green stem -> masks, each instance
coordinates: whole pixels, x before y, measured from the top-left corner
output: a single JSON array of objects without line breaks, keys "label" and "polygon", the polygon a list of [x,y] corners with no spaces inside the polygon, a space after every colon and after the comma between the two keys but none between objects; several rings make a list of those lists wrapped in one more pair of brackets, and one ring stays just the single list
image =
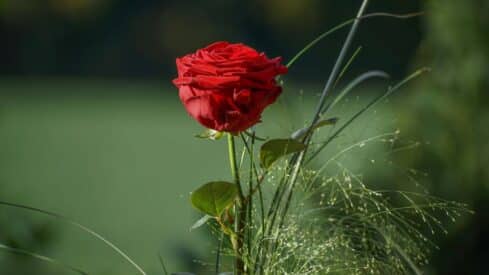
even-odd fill
[{"label": "green stem", "polygon": [[239,172],[237,168],[236,155],[234,136],[230,133],[228,133],[228,147],[229,157],[231,172],[238,189],[239,202],[235,207],[236,218],[235,221],[235,235],[231,236],[232,238],[233,248],[235,252],[235,274],[240,275],[244,274],[245,268],[242,255],[243,249],[244,229],[246,217],[246,202],[244,198],[243,191],[241,186]]},{"label": "green stem", "polygon": [[220,272],[220,261],[222,246],[224,239],[224,232],[221,232],[218,243],[218,247],[217,251],[215,267],[216,274],[219,274]]},{"label": "green stem", "polygon": [[[253,208],[253,199],[252,195],[253,185],[253,180],[254,158],[252,151],[253,153],[254,139],[254,133],[253,131],[253,136],[249,139],[251,139],[251,145],[249,157],[250,164],[249,169],[250,169],[249,173],[248,186],[247,210],[247,219],[248,223],[246,233],[247,231],[247,243],[248,255],[252,255],[251,237],[253,225],[253,220],[252,216]],[[244,144],[245,144],[245,149],[248,148],[246,141],[242,136]]]},{"label": "green stem", "polygon": [[238,189],[238,193],[239,197],[241,203],[242,202],[244,197],[242,189],[240,182],[240,178],[239,173],[237,166],[236,156],[235,147],[234,137],[232,134],[228,133],[228,149],[230,165],[231,171],[235,184],[237,184]]}]

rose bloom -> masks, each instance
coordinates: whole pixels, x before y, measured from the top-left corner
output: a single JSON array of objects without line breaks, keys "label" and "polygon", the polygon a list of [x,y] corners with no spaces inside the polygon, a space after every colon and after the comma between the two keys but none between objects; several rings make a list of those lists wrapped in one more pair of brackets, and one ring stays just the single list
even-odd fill
[{"label": "rose bloom", "polygon": [[274,102],[281,93],[282,89],[276,84],[275,76],[287,73],[287,67],[281,64],[281,57],[269,59],[264,53],[259,53],[254,49],[243,44],[234,44],[226,42],[217,42],[195,52],[176,59],[178,77],[172,81],[179,88],[179,96],[187,111],[190,115],[205,127],[219,131],[235,133],[243,131],[247,129],[260,121],[261,114],[266,107]]}]

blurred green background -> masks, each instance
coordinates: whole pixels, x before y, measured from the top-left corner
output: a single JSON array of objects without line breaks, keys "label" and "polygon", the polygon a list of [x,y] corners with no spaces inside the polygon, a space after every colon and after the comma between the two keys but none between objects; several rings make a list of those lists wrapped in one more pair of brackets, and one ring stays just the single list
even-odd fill
[{"label": "blurred green background", "polygon": [[[309,41],[325,30],[355,15],[360,1],[318,0],[187,1],[71,0],[0,0],[0,200],[25,204],[62,214],[90,227],[116,243],[152,274],[162,274],[157,255],[160,250],[170,269],[205,273],[207,263],[211,263],[215,240],[204,230],[188,231],[199,215],[188,204],[188,193],[205,180],[228,177],[224,144],[192,138],[203,129],[186,115],[170,82],[175,74],[174,58],[217,40],[240,41],[288,60]],[[432,67],[432,72],[416,81],[388,102],[384,102],[360,121],[337,143],[337,148],[383,132],[400,129],[402,138],[421,143],[416,148],[391,156],[396,166],[426,174],[418,180],[436,196],[468,203],[477,214],[464,216],[449,228],[449,234],[436,236],[440,249],[434,252],[432,261],[425,269],[428,274],[486,274],[489,255],[489,38],[489,0],[445,1],[400,1],[378,0],[371,3],[369,12],[407,13],[425,10],[426,15],[413,19],[371,18],[362,23],[353,47],[363,46],[344,82],[365,70],[380,69],[389,72],[395,81],[420,66]],[[136,274],[129,265],[93,237],[51,218],[8,207],[0,206],[0,242],[49,256],[94,274]],[[292,68],[286,78],[283,99],[267,111],[264,118],[267,128],[259,127],[263,135],[287,135],[311,115],[313,103],[331,68],[345,35],[344,31],[331,36],[311,51]],[[356,156],[355,169],[366,175],[367,184],[372,187],[410,188],[411,182],[391,166],[370,165],[379,152],[367,150]],[[0,274],[67,274],[57,266],[0,251]],[[359,91],[335,110],[339,117],[356,109],[379,89],[373,86]]]}]

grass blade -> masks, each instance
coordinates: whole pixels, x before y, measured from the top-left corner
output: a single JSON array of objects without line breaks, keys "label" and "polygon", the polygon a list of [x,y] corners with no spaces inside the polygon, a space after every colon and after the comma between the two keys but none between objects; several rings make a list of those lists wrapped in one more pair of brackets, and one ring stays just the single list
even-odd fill
[{"label": "grass blade", "polygon": [[6,250],[8,252],[15,254],[17,254],[31,257],[41,261],[47,262],[52,264],[60,266],[66,269],[82,275],[88,275],[88,273],[83,271],[79,269],[62,263],[56,260],[49,257],[38,254],[21,249],[15,248],[10,247],[6,245],[0,243],[0,249]]},{"label": "grass blade", "polygon": [[143,269],[133,261],[130,257],[114,244],[103,237],[99,234],[87,227],[83,225],[69,219],[61,215],[48,211],[32,207],[19,204],[2,201],[0,201],[0,205],[3,205],[11,207],[18,208],[35,212],[44,214],[61,220],[62,221],[74,226],[91,235],[104,243],[121,256],[136,269],[137,269],[140,274],[146,275]]},{"label": "grass blade", "polygon": [[339,24],[325,32],[321,34],[316,38],[309,43],[303,48],[293,57],[291,59],[286,65],[289,68],[298,60],[309,50],[313,47],[319,42],[328,36],[341,29],[353,23],[358,19],[364,19],[374,17],[388,17],[400,19],[407,19],[419,16],[423,14],[422,12],[405,14],[396,14],[380,12],[376,12],[378,13],[373,13],[367,14],[357,18],[352,18]]},{"label": "grass blade", "polygon": [[324,109],[321,112],[321,116],[325,114],[328,110],[332,108],[345,96],[356,87],[360,84],[369,79],[378,77],[387,79],[389,76],[388,74],[382,71],[371,71],[364,73],[359,76],[349,83],[340,93],[330,104],[326,105]]},{"label": "grass blade", "polygon": [[205,215],[198,220],[191,226],[190,231],[194,230],[202,226],[207,223],[207,222],[213,218],[213,217],[209,215]]},{"label": "grass blade", "polygon": [[163,270],[164,275],[169,275],[168,271],[164,262],[163,257],[161,253],[161,251],[158,252],[158,257],[162,268]]},{"label": "grass blade", "polygon": [[400,88],[408,82],[429,70],[428,68],[421,68],[410,75],[398,83],[394,86],[389,88],[386,92],[376,97],[363,108],[352,116],[352,117],[328,138],[311,156],[307,159],[306,164],[316,157],[328,144],[334,139],[347,127],[365,112],[368,110],[380,101],[384,99],[389,96]]},{"label": "grass blade", "polygon": [[220,273],[221,259],[222,248],[224,239],[224,234],[225,233],[221,232],[218,243],[217,251],[216,255],[215,270],[216,274],[218,274]]},{"label": "grass blade", "polygon": [[352,55],[349,60],[348,60],[339,74],[333,86],[334,88],[337,85],[353,62],[356,58],[362,49],[362,48],[363,47],[359,46]]},{"label": "grass blade", "polygon": [[[334,81],[337,77],[341,66],[353,40],[361,21],[361,17],[365,12],[369,2],[369,0],[363,0],[358,11],[353,23],[349,31],[343,44],[326,83],[324,87],[320,97],[311,123],[310,124],[310,129],[319,120],[320,116],[321,110],[323,110],[326,99],[332,87]],[[307,145],[311,140],[308,132],[303,139],[303,143]],[[301,153],[305,155],[305,151]]]}]

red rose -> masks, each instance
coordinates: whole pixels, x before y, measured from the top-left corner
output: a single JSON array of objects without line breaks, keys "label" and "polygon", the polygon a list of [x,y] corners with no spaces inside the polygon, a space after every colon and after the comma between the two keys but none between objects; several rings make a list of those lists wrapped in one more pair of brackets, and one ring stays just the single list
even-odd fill
[{"label": "red rose", "polygon": [[260,121],[261,114],[266,107],[274,102],[281,92],[281,87],[276,84],[275,76],[287,73],[287,68],[281,62],[281,57],[270,59],[263,53],[259,53],[254,49],[242,44],[233,44],[226,42],[216,42],[204,48],[176,60],[178,77],[172,81],[179,89],[179,96],[188,113],[205,127],[219,131],[236,133],[247,129]]}]

